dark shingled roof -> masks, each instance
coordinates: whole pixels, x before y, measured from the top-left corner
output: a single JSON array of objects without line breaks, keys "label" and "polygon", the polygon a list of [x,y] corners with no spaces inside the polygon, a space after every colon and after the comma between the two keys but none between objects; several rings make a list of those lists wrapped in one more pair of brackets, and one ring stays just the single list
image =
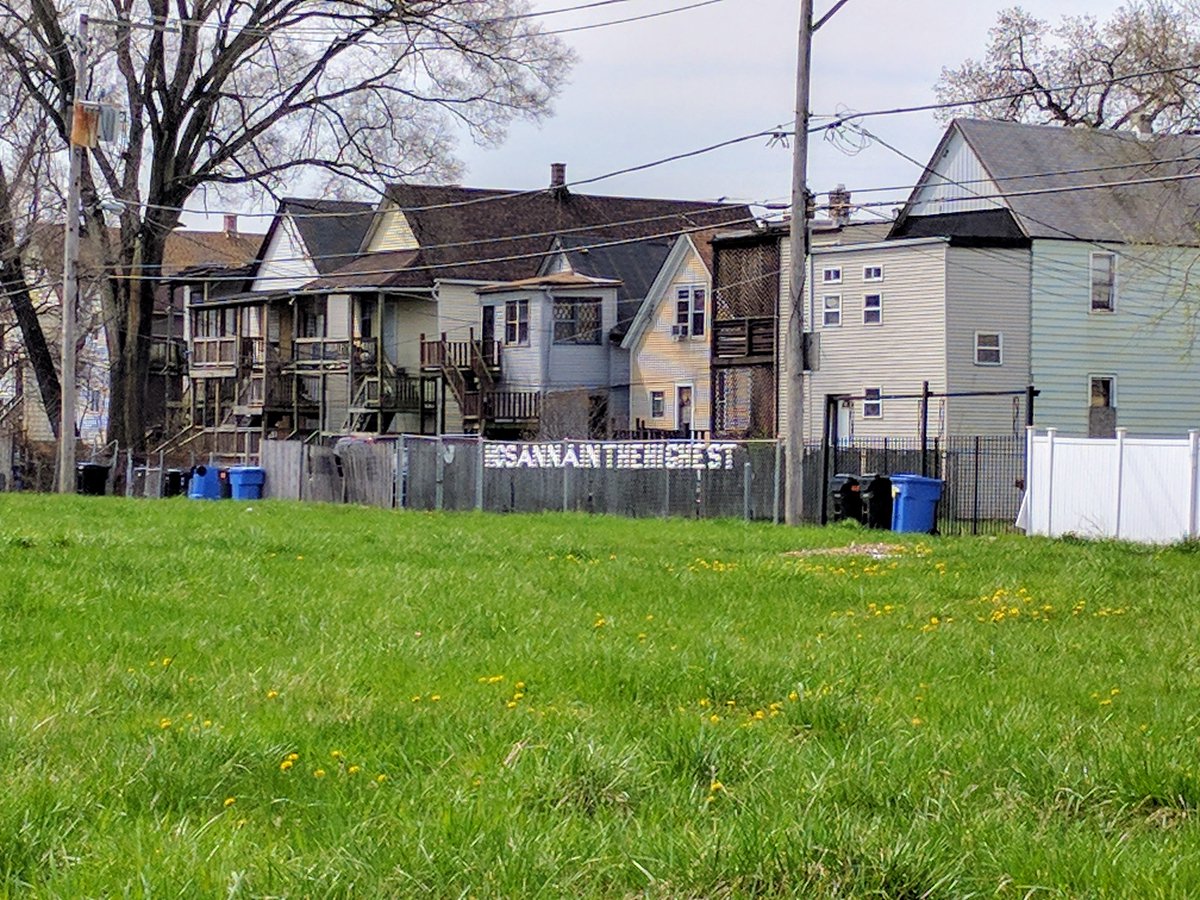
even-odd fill
[{"label": "dark shingled roof", "polygon": [[618,292],[618,301],[640,300],[645,298],[672,247],[674,238],[658,238],[632,243],[598,246],[604,239],[598,235],[571,234],[563,237],[558,243],[574,272],[592,277],[618,279],[622,282]]},{"label": "dark shingled roof", "polygon": [[955,244],[985,243],[991,245],[1029,246],[1029,242],[1010,210],[1002,209],[983,210],[923,216],[909,216],[898,222],[891,236],[897,238],[948,237]]},{"label": "dark shingled roof", "polygon": [[403,209],[421,248],[402,271],[387,276],[387,287],[428,287],[437,279],[507,282],[536,276],[554,237],[586,234],[602,242],[670,236],[681,230],[716,226],[750,220],[753,216],[747,206],[689,201],[598,196],[572,193],[564,189],[520,193],[463,187],[401,184],[389,186],[386,198]]},{"label": "dark shingled roof", "polygon": [[412,250],[377,252],[363,255],[353,261],[306,284],[304,290],[351,290],[357,288],[387,288],[407,285],[402,276],[403,270],[415,260],[419,252]]},{"label": "dark shingled roof", "polygon": [[[1120,185],[1124,181],[1195,174],[1200,156],[1200,135],[1164,135],[1145,140],[1130,132],[963,119],[952,122],[1003,192],[1051,191],[1006,199],[1022,231],[1029,237],[1193,246],[1199,241],[1195,222],[1200,204],[1200,179],[1172,180],[1146,184]],[[1084,190],[1053,190],[1086,185],[1102,185]]]},{"label": "dark shingled roof", "polygon": [[374,204],[354,201],[296,198],[284,198],[263,244],[265,249],[278,222],[286,215],[290,215],[318,273],[325,275],[344,266],[357,255],[374,215]]}]

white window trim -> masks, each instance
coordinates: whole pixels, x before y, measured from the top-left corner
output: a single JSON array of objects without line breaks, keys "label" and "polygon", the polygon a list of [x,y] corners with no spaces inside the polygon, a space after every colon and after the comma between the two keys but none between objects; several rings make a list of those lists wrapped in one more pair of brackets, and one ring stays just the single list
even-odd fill
[{"label": "white window trim", "polygon": [[1111,408],[1118,409],[1118,380],[1116,374],[1097,372],[1088,374],[1086,381],[1086,405],[1088,409],[1092,408],[1092,382],[1096,379],[1108,379],[1111,383],[1111,393],[1110,398],[1111,404]]},{"label": "white window trim", "polygon": [[[822,268],[822,285],[841,284],[843,279],[843,270],[841,266],[828,266]],[[836,277],[828,277],[831,273],[836,273]]]},{"label": "white window trim", "polygon": [[[703,283],[690,283],[682,285],[676,285],[675,294],[675,303],[672,313],[672,325],[676,328],[683,325],[687,330],[687,338],[691,341],[706,341],[711,326],[709,310],[709,293],[708,286]],[[701,292],[703,297],[702,309],[703,321],[703,329],[701,333],[697,334],[694,327],[694,318],[696,311],[697,292]],[[685,322],[679,322],[679,303],[687,301],[688,308]]]},{"label": "white window trim", "polygon": [[[1088,290],[1088,308],[1089,314],[1106,315],[1113,315],[1116,311],[1117,301],[1119,290],[1119,267],[1118,256],[1115,252],[1107,251],[1092,251],[1089,255]],[[1112,272],[1111,305],[1107,308],[1097,308],[1093,306],[1092,297],[1096,259],[1098,257],[1106,257],[1112,259]]]},{"label": "white window trim", "polygon": [[[872,292],[863,295],[863,308],[862,312],[863,320],[863,325],[869,327],[881,327],[884,321],[883,304],[883,296],[882,292]],[[879,318],[878,322],[867,322],[867,315],[868,310],[867,303],[867,297],[879,297],[879,303],[878,308]]]},{"label": "white window trim", "polygon": [[[882,387],[879,386],[863,387],[862,416],[863,419],[883,419],[883,412]],[[868,414],[867,409],[868,402],[876,405],[878,410],[876,414]],[[867,396],[870,391],[877,391],[880,399],[874,400],[868,400]]]},{"label": "white window trim", "polygon": [[[821,308],[822,316],[822,328],[840,328],[842,321],[842,294],[830,294],[822,296],[822,304]],[[837,322],[831,325],[827,320],[827,313],[834,310],[826,306],[826,300],[837,299],[837,305],[836,309],[837,315]]]},{"label": "white window trim", "polygon": [[[974,365],[984,367],[997,367],[1003,365],[1003,332],[979,331],[974,331]],[[980,360],[980,353],[981,349],[990,350],[996,350],[998,354],[998,360],[994,362]],[[981,347],[980,342],[980,336],[994,336],[998,339],[996,348],[990,347]]]},{"label": "white window trim", "polygon": [[[884,281],[884,267],[881,265],[864,265],[862,280],[869,283],[876,283]],[[869,276],[868,272],[873,269],[878,269],[879,273],[878,277]]]},{"label": "white window trim", "polygon": [[683,428],[683,424],[680,420],[679,409],[679,392],[681,388],[687,388],[691,390],[691,416],[692,420],[688,425],[689,429],[694,428],[695,416],[695,401],[696,394],[694,384],[690,382],[675,383],[674,410],[675,427],[677,431]]}]

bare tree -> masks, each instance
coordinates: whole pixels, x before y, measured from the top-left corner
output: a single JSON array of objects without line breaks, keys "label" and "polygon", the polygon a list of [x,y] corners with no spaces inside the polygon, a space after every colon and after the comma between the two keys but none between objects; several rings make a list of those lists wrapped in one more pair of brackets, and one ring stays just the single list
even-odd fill
[{"label": "bare tree", "polygon": [[[1177,0],[1135,0],[1117,9],[1110,20],[1101,23],[1091,16],[1065,16],[1053,28],[1018,7],[1003,10],[990,32],[991,40],[983,59],[969,59],[956,68],[944,68],[935,89],[940,101],[952,102],[989,97],[1001,98],[972,106],[976,116],[1030,123],[1112,128],[1134,127],[1176,132],[1200,127],[1200,23],[1194,3]],[[962,111],[949,110],[946,119]]]},{"label": "bare tree", "polygon": [[[127,141],[91,149],[84,171],[84,225],[102,246],[108,277],[104,296],[112,365],[110,436],[137,447],[146,437],[140,399],[147,389],[150,327],[166,238],[179,221],[182,208],[197,191],[244,188],[275,189],[307,171],[363,187],[416,176],[449,176],[458,168],[453,156],[455,129],[463,127],[476,142],[498,142],[514,118],[543,116],[572,61],[570,52],[555,38],[545,35],[523,0],[134,0],[104,0],[105,14],[92,4],[95,64],[86,75],[93,96],[105,91],[128,110]],[[67,145],[75,75],[71,44],[77,5],[49,0],[0,0],[0,70],[7,81],[21,84],[45,117],[60,149]],[[101,202],[112,198],[124,205],[114,224],[106,221]]]}]

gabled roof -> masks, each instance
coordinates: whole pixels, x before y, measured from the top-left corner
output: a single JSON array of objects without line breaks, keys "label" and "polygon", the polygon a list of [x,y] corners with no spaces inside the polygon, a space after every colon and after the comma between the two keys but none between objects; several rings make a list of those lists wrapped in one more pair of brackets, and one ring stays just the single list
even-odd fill
[{"label": "gabled roof", "polygon": [[281,200],[277,211],[265,235],[257,259],[261,262],[275,232],[286,218],[293,223],[309,257],[318,273],[324,275],[342,267],[354,260],[374,214],[374,205],[366,202],[287,197]]},{"label": "gabled roof", "polygon": [[509,282],[498,283],[478,288],[476,294],[497,293],[535,289],[572,288],[619,288],[622,283],[619,279],[591,276],[576,272],[557,272]]},{"label": "gabled roof", "polygon": [[[1002,196],[991,200],[996,208],[1010,210],[1020,231],[1027,237],[1116,242],[1186,245],[1200,242],[1195,222],[1200,205],[1200,179],[1195,178],[1196,162],[1200,155],[1200,135],[1163,135],[1144,140],[1131,132],[1023,124],[988,120],[960,119],[953,121],[892,232],[896,235],[917,233],[907,220],[915,199],[928,184],[955,184],[935,170],[949,141],[958,134],[964,140]],[[977,185],[961,185],[966,196],[988,192]]]},{"label": "gabled roof", "polygon": [[573,193],[564,188],[515,193],[508,191],[447,186],[399,184],[388,187],[382,212],[390,201],[402,210],[419,244],[418,254],[398,271],[388,273],[388,287],[429,287],[437,280],[508,282],[536,276],[553,239],[586,234],[595,239],[588,243],[571,241],[571,249],[581,253],[583,247],[605,242],[636,241],[673,236],[680,231],[753,220],[747,206],[675,200],[599,196]]},{"label": "gabled roof", "polygon": [[[643,301],[621,331],[613,330],[622,338],[621,345],[623,349],[632,349],[643,333],[654,322],[657,306],[666,295],[665,291],[679,269],[686,261],[689,251],[699,255],[698,244],[689,235],[681,235],[673,243]],[[710,262],[705,262],[706,267],[711,274]]]},{"label": "gabled roof", "polygon": [[563,254],[574,272],[595,277],[618,279],[622,284],[617,296],[619,301],[643,300],[675,241],[670,238],[654,238],[649,240],[618,244],[605,244],[602,235],[569,234],[556,240],[555,249]]}]

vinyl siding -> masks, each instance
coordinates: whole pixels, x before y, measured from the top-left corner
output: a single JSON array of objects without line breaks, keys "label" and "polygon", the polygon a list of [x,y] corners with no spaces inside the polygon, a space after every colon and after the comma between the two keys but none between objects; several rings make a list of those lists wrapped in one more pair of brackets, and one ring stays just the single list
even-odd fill
[{"label": "vinyl siding", "polygon": [[288,290],[298,288],[317,277],[318,273],[310,259],[307,251],[297,232],[290,216],[282,219],[278,228],[274,231],[251,289],[256,292]]},{"label": "vinyl siding", "polygon": [[932,162],[932,171],[923,179],[924,183],[916,192],[908,212],[912,216],[919,216],[996,209],[1002,207],[998,200],[973,199],[978,195],[996,195],[998,190],[976,155],[958,132],[953,131],[939,158]]},{"label": "vinyl siding", "polygon": [[1090,253],[1099,248],[1087,242],[1035,240],[1032,253],[1032,376],[1040,394],[1035,407],[1035,423],[1042,427],[1055,427],[1065,434],[1087,434],[1089,374],[1115,375],[1117,424],[1140,436],[1176,436],[1200,425],[1200,348],[1195,343],[1195,313],[1200,296],[1192,286],[1200,253],[1188,249],[1113,247],[1118,254],[1116,310],[1111,313],[1090,312]]},{"label": "vinyl siding", "polygon": [[368,241],[367,252],[373,252],[417,249],[419,245],[411,226],[404,213],[392,203],[381,212]]},{"label": "vinyl siding", "polygon": [[[437,334],[430,335],[430,339],[444,332],[449,340],[466,340],[473,329],[476,338],[480,337],[482,325],[480,298],[476,291],[481,283],[455,282],[438,281],[435,290],[438,314]],[[497,319],[497,339],[501,337],[499,329],[501,320]]]},{"label": "vinyl siding", "polygon": [[[648,298],[646,302],[654,304],[654,316],[631,353],[630,376],[630,422],[645,421],[649,427],[675,429],[679,427],[676,406],[676,387],[690,384],[693,388],[693,428],[708,430],[711,417],[711,390],[710,358],[712,301],[710,275],[698,255],[689,249],[687,257],[659,296]],[[707,300],[705,335],[700,339],[690,337],[684,340],[675,340],[670,332],[675,320],[675,293],[678,287],[704,286]],[[657,419],[650,417],[650,391],[664,391],[664,417]]]},{"label": "vinyl siding", "polygon": [[601,298],[601,317],[600,344],[591,345],[555,344],[553,340],[553,296],[547,294],[541,304],[541,319],[539,331],[535,332],[531,321],[531,340],[544,340],[547,349],[547,378],[546,390],[564,390],[605,387],[610,384],[610,355],[616,347],[608,340],[608,334],[616,323],[616,289],[610,288],[555,292],[555,296],[563,300]]},{"label": "vinyl siding", "polygon": [[431,301],[406,298],[389,298],[385,307],[387,318],[384,324],[384,343],[387,356],[398,368],[403,369],[409,374],[417,374],[420,369],[420,338],[423,333],[431,340],[437,329],[437,308]]},{"label": "vinyl siding", "polygon": [[[862,395],[865,387],[881,387],[883,394],[918,394],[927,379],[932,391],[943,391],[946,385],[945,322],[947,244],[924,241],[915,245],[872,246],[835,251],[813,250],[813,269],[817,274],[814,330],[821,336],[818,369],[806,376],[805,428],[806,440],[820,440],[827,394]],[[861,402],[854,403],[852,428],[855,437],[917,436],[919,400],[884,400],[882,418],[863,419]],[[842,298],[840,327],[825,327],[822,321],[821,297],[838,292]],[[864,295],[877,292],[883,296],[883,320],[881,325],[863,324]],[[819,282],[822,268],[833,263],[842,267],[842,284],[828,286]],[[863,266],[883,265],[884,281],[863,283]]]},{"label": "vinyl siding", "polygon": [[[1030,381],[1029,333],[1030,311],[1030,251],[1026,249],[972,248],[953,247],[948,250],[946,297],[946,357],[949,392],[1023,390]],[[945,403],[945,433],[954,435],[996,435],[1013,433],[1013,397],[948,398]],[[1002,334],[1001,366],[975,365],[975,332]],[[1021,399],[1016,426],[1018,432],[1024,428],[1024,403]]]}]

